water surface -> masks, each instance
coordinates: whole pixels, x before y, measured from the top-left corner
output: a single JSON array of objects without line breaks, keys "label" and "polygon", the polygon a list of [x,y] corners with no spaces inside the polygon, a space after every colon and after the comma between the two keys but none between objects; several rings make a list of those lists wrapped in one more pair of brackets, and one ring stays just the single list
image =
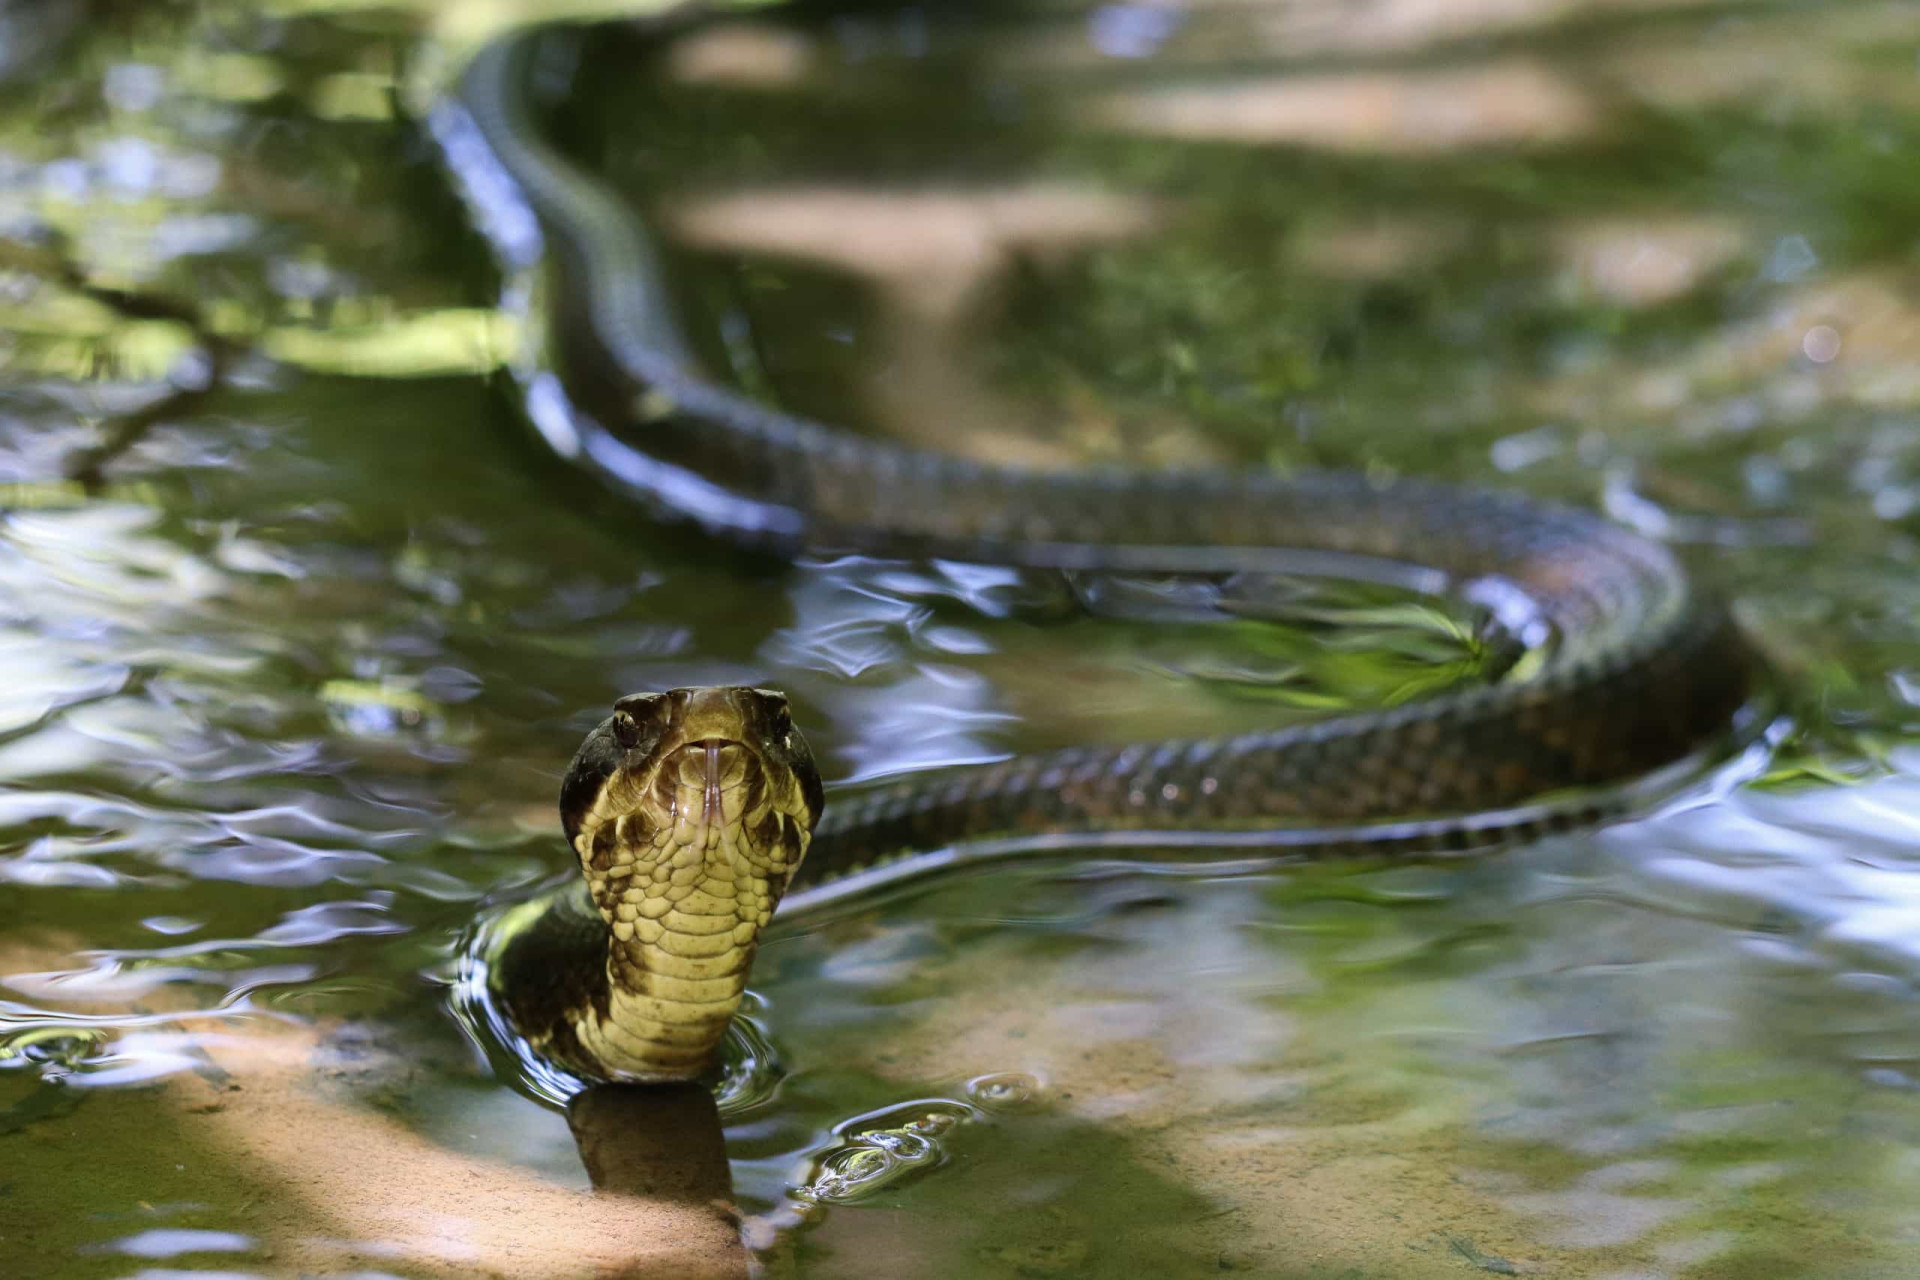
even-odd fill
[{"label": "water surface", "polygon": [[[756,393],[862,430],[1016,462],[1349,466],[1491,483],[1597,507],[1674,545],[1735,607],[1778,671],[1785,725],[1772,749],[1631,820],[1457,865],[1302,867],[1234,877],[1153,876],[1101,864],[1014,868],[926,886],[766,945],[752,1015],[784,1074],[728,1122],[736,1194],[770,1272],[796,1275],[1907,1276],[1916,1269],[1920,731],[1920,427],[1914,362],[1920,49],[1902,6],[1294,4],[777,8],[650,45],[608,37],[582,49],[560,120],[570,141],[673,233],[678,278],[709,360]],[[1356,591],[1265,583],[1253,608],[1185,587],[1017,576],[989,566],[762,559],[647,519],[543,455],[497,370],[515,337],[427,142],[402,111],[484,14],[208,5],[188,10],[99,6],[65,28],[8,12],[0,190],[7,381],[0,419],[0,1254],[46,1276],[280,1275],[320,1257],[368,1274],[530,1273],[485,1257],[433,1266],[395,1247],[419,1217],[381,1217],[314,1157],[333,1124],[443,1153],[460,1176],[585,1186],[564,1119],[488,1064],[446,1009],[456,941],[481,908],[564,867],[552,795],[577,738],[625,691],[744,680],[787,688],[833,779],[850,782],[1070,742],[1210,731],[1410,696],[1481,670],[1471,616]],[[60,261],[99,284],[189,299],[236,352],[211,392],[114,447],[127,414],[204,374],[190,334],[167,321],[128,322],[59,283]],[[230,1073],[236,1043],[269,1066]]]}]

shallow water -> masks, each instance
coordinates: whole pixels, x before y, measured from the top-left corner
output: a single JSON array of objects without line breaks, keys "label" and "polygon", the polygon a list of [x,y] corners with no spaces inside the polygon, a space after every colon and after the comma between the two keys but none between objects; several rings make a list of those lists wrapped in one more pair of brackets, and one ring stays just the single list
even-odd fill
[{"label": "shallow water", "polygon": [[[662,57],[610,40],[582,55],[566,126],[675,233],[687,300],[716,366],[796,409],[978,455],[1062,466],[1118,459],[1352,466],[1479,480],[1588,504],[1678,544],[1772,658],[1787,716],[1777,740],[1653,813],[1457,866],[1348,865],[1199,878],[1091,864],[1008,869],[931,885],[767,944],[753,1017],[785,1074],[728,1118],[735,1191],[769,1272],[794,1275],[1751,1276],[1909,1276],[1920,1264],[1910,1209],[1920,1176],[1920,578],[1920,380],[1914,376],[1919,44],[1899,6],[1328,6],[1303,4],[777,10],[682,36]],[[564,866],[551,797],[569,751],[614,696],[641,687],[746,680],[785,687],[836,781],[1082,740],[1224,729],[1473,678],[1472,618],[1330,588],[1242,612],[1137,584],[1021,578],[990,567],[760,559],[645,520],[538,452],[495,371],[513,335],[490,311],[493,281],[422,136],[395,114],[433,72],[426,18],[347,5],[93,11],[66,31],[8,9],[0,187],[8,387],[0,404],[0,1189],[0,1255],[48,1276],[284,1274],[333,1248],[348,1272],[445,1275],[390,1249],[258,1084],[221,1066],[237,1041],[295,1045],[300,1088],[499,1176],[586,1185],[564,1120],[491,1068],[447,1010],[456,941],[483,906]],[[243,350],[213,393],[108,458],[94,492],[66,477],[132,410],[200,372],[178,326],[124,323],[48,278],[56,250],[102,283],[189,298]],[[479,8],[443,11],[442,50],[483,18]]]}]

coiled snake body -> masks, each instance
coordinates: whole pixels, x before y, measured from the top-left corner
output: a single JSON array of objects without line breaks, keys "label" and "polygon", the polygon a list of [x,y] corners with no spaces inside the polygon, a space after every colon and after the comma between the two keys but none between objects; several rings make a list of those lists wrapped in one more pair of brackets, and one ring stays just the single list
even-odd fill
[{"label": "coiled snake body", "polygon": [[442,149],[507,272],[509,301],[544,298],[545,356],[521,371],[529,415],[555,449],[621,490],[720,533],[787,551],[833,549],[1059,568],[1182,572],[1291,571],[1409,583],[1483,603],[1510,634],[1547,652],[1521,676],[1396,707],[1228,738],[1065,750],[878,788],[822,808],[818,777],[778,695],[752,690],[681,690],[629,699],[587,739],[566,782],[562,813],[587,883],[530,909],[490,955],[489,980],[520,1035],[578,1075],[622,1079],[684,1078],[703,1068],[740,996],[758,932],[792,880],[893,878],[1047,843],[1052,836],[1154,848],[1179,839],[1313,851],[1355,847],[1447,852],[1598,816],[1625,783],[1683,759],[1724,734],[1752,692],[1756,663],[1722,607],[1693,587],[1669,550],[1592,514],[1493,492],[1355,475],[1103,470],[1058,475],[995,467],[864,439],[756,402],[701,375],[676,324],[648,233],[632,209],[543,137],[529,89],[543,35],[514,34],[483,49],[431,122]]}]

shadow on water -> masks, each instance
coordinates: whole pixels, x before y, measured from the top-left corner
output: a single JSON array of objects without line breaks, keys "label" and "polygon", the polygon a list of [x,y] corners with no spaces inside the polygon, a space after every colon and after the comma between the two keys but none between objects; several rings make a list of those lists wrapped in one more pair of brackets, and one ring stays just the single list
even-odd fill
[{"label": "shadow on water", "polygon": [[[532,446],[501,389],[491,285],[423,140],[400,116],[428,20],[402,11],[97,5],[28,58],[19,5],[0,8],[9,92],[0,119],[0,325],[0,1217],[0,1255],[47,1276],[369,1273],[572,1275],[631,1222],[584,1189],[682,1190],[685,1229],[725,1250],[739,1220],[770,1274],[1064,1275],[1869,1277],[1910,1275],[1920,1047],[1914,957],[1920,388],[1913,377],[1915,38],[1899,5],[1380,6],[1365,24],[1316,4],[901,9],[812,5],[692,29],[634,74],[639,46],[611,37],[586,49],[568,127],[666,225],[711,360],[757,394],[869,430],[1040,465],[1213,460],[1441,474],[1579,502],[1669,541],[1733,599],[1794,701],[1794,730],[1759,778],[1720,778],[1636,819],[1460,866],[1312,866],[1237,877],[1154,876],[1096,864],[1015,868],[915,889],[769,941],[752,1014],[780,1066],[749,1104],[676,1132],[635,1118],[633,1094],[589,1094],[566,1116],[519,1093],[472,1052],[445,1010],[454,941],[482,909],[561,866],[551,794],[573,744],[615,696],[640,687],[770,679],[789,689],[836,782],[1076,741],[1242,726],[1483,676],[1472,617],[1299,583],[1251,601],[1153,583],[1061,581],[966,565],[764,561],[644,520]],[[70,467],[196,373],[194,332],[163,317],[127,322],[48,265],[65,260],[95,286],[183,298],[243,352],[206,399],[116,445],[90,495]]]}]

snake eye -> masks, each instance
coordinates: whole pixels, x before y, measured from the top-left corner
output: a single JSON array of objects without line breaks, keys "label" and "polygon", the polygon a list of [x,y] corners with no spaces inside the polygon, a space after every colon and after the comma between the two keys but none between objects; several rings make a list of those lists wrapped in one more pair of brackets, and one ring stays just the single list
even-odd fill
[{"label": "snake eye", "polygon": [[614,703],[614,711],[626,713],[641,720],[657,713],[666,701],[666,695],[654,692],[628,694]]},{"label": "snake eye", "polygon": [[612,719],[612,731],[616,740],[622,748],[630,750],[636,747],[640,740],[640,729],[638,723],[631,714],[623,710],[616,712]]},{"label": "snake eye", "polygon": [[770,704],[768,719],[770,736],[777,739],[785,736],[793,729],[790,706],[785,695],[777,691],[761,689],[752,691]]}]

